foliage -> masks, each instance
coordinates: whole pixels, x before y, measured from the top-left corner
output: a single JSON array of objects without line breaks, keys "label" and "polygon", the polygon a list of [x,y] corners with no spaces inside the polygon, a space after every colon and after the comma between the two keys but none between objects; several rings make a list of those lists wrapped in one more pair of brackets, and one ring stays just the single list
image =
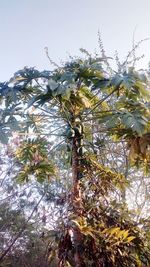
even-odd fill
[{"label": "foliage", "polygon": [[[145,174],[149,174],[150,162],[150,124],[149,103],[150,97],[148,72],[138,71],[133,66],[129,66],[129,54],[126,61],[121,64],[118,60],[118,71],[113,71],[110,66],[101,42],[100,47],[102,51],[102,57],[93,57],[84,49],[80,50],[86,55],[86,59],[78,58],[66,63],[61,67],[57,67],[54,71],[39,71],[33,68],[25,68],[15,73],[14,77],[7,82],[0,84],[1,100],[4,107],[1,113],[1,128],[3,132],[1,136],[1,141],[6,144],[12,131],[22,136],[22,140],[13,150],[12,156],[17,172],[17,180],[21,182],[31,182],[35,177],[37,181],[46,185],[48,180],[52,188],[54,182],[54,194],[58,189],[58,194],[53,197],[50,206],[59,206],[59,213],[57,213],[56,228],[53,223],[53,241],[47,256],[47,264],[52,267],[53,261],[59,266],[74,266],[78,267],[85,266],[108,266],[112,267],[129,266],[149,266],[150,259],[148,231],[144,231],[144,220],[140,229],[127,205],[126,196],[132,182],[134,167],[144,167]],[[138,223],[143,222],[140,217]],[[138,174],[136,178],[138,182]]]},{"label": "foliage", "polygon": [[28,143],[22,142],[19,147],[16,151],[16,155],[15,155],[22,167],[17,178],[20,182],[26,181],[27,182],[29,178],[29,176],[33,175],[37,177],[37,181],[41,182],[45,180],[47,176],[48,181],[52,177],[50,176],[54,175],[54,168],[52,164],[48,158],[47,151],[47,144],[46,140],[44,140],[37,138],[39,139],[32,140],[28,139],[27,142]]}]

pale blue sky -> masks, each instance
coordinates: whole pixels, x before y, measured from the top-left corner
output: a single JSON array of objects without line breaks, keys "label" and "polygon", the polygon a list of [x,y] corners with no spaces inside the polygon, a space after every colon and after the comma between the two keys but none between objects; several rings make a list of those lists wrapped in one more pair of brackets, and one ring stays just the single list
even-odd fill
[{"label": "pale blue sky", "polygon": [[[98,48],[98,39],[97,35],[98,29],[100,30],[105,48],[109,56],[113,55],[117,48],[121,57],[125,56],[132,46],[133,33],[136,26],[135,39],[138,41],[145,38],[150,37],[150,0],[91,0],[0,0],[0,82],[10,78],[13,73],[24,66],[34,66],[41,70],[51,68],[45,55],[44,48],[46,45],[49,49],[50,57],[57,62],[61,59],[64,60],[67,58],[67,52],[73,55],[77,55],[80,47],[84,47],[91,52]],[[145,54],[145,58],[141,63],[142,68],[150,59],[150,40],[142,44],[140,52]]]}]

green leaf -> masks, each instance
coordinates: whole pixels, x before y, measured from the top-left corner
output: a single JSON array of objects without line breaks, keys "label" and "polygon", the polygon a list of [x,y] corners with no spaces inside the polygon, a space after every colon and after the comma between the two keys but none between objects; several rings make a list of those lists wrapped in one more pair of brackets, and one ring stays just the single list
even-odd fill
[{"label": "green leaf", "polygon": [[123,76],[123,80],[122,84],[126,89],[131,90],[131,89],[135,82],[135,80],[134,80],[132,75],[126,73],[125,72]]},{"label": "green leaf", "polygon": [[5,129],[0,128],[0,139],[1,143],[6,144],[8,143],[9,135],[3,130]]},{"label": "green leaf", "polygon": [[136,113],[131,113],[127,112],[123,114],[121,120],[122,118],[122,122],[127,128],[131,128],[133,131],[137,132],[138,135],[142,135],[144,132],[146,123],[146,119],[141,115]]},{"label": "green leaf", "polygon": [[110,129],[116,127],[116,124],[117,126],[119,122],[119,118],[118,114],[115,114],[111,115],[104,117],[109,120],[106,122],[106,125],[109,130]]},{"label": "green leaf", "polygon": [[123,80],[122,76],[117,74],[117,75],[114,76],[111,80],[111,86],[117,87],[120,86]]},{"label": "green leaf", "polygon": [[59,95],[64,99],[68,100],[70,98],[71,92],[73,87],[71,83],[70,85],[59,85],[59,87],[53,92],[53,96],[55,96]]},{"label": "green leaf", "polygon": [[137,81],[134,87],[138,90],[142,98],[143,97],[145,100],[150,101],[150,91],[149,87],[148,89],[146,85],[139,81]]},{"label": "green leaf", "polygon": [[48,84],[51,90],[54,91],[57,87],[58,89],[59,84],[52,79],[49,79]]},{"label": "green leaf", "polygon": [[14,131],[19,131],[20,129],[20,128],[19,124],[17,120],[14,116],[10,116],[7,123],[8,123],[9,127]]}]

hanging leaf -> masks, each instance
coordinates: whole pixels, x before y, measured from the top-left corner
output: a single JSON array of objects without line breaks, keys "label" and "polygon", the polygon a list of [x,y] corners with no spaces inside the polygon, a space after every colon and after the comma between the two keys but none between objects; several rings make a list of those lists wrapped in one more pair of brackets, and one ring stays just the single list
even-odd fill
[{"label": "hanging leaf", "polygon": [[147,153],[148,155],[150,143],[150,138],[149,134],[144,134],[144,135],[140,137],[141,136],[137,137],[135,136],[128,140],[129,156],[130,161],[133,162],[139,158],[143,159],[143,160],[147,158],[148,157]]}]

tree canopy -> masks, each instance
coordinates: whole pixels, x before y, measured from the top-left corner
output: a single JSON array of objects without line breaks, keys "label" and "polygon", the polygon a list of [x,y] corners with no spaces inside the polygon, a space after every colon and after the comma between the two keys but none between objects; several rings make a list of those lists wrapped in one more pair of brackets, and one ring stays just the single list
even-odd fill
[{"label": "tree canopy", "polygon": [[[51,71],[39,71],[34,68],[25,68],[16,72],[8,82],[0,83],[1,106],[0,139],[6,149],[7,157],[11,159],[13,170],[10,176],[16,187],[18,183],[23,185],[37,183],[39,188],[32,198],[42,194],[45,201],[45,207],[52,209],[55,214],[51,222],[47,223],[47,216],[44,211],[44,220],[47,230],[43,237],[44,242],[48,242],[43,266],[74,266],[78,267],[89,266],[111,267],[130,266],[137,267],[141,266],[148,267],[150,262],[149,215],[148,205],[149,201],[149,187],[150,155],[150,79],[148,70],[137,70],[135,66],[138,59],[133,56],[139,43],[128,54],[124,62],[120,62],[116,55],[117,71],[112,69],[110,63],[112,59],[106,56],[103,46],[99,39],[101,55],[91,55],[86,49],[81,49],[83,56],[79,58],[72,58],[60,67],[51,61],[55,69]],[[29,225],[28,219],[21,230],[18,230],[19,236],[13,238],[10,244],[1,246],[0,262],[5,264],[11,249]],[[25,249],[24,255],[30,254],[32,260],[31,249]],[[24,262],[21,266],[29,266]],[[20,216],[17,220],[22,220]]]}]

